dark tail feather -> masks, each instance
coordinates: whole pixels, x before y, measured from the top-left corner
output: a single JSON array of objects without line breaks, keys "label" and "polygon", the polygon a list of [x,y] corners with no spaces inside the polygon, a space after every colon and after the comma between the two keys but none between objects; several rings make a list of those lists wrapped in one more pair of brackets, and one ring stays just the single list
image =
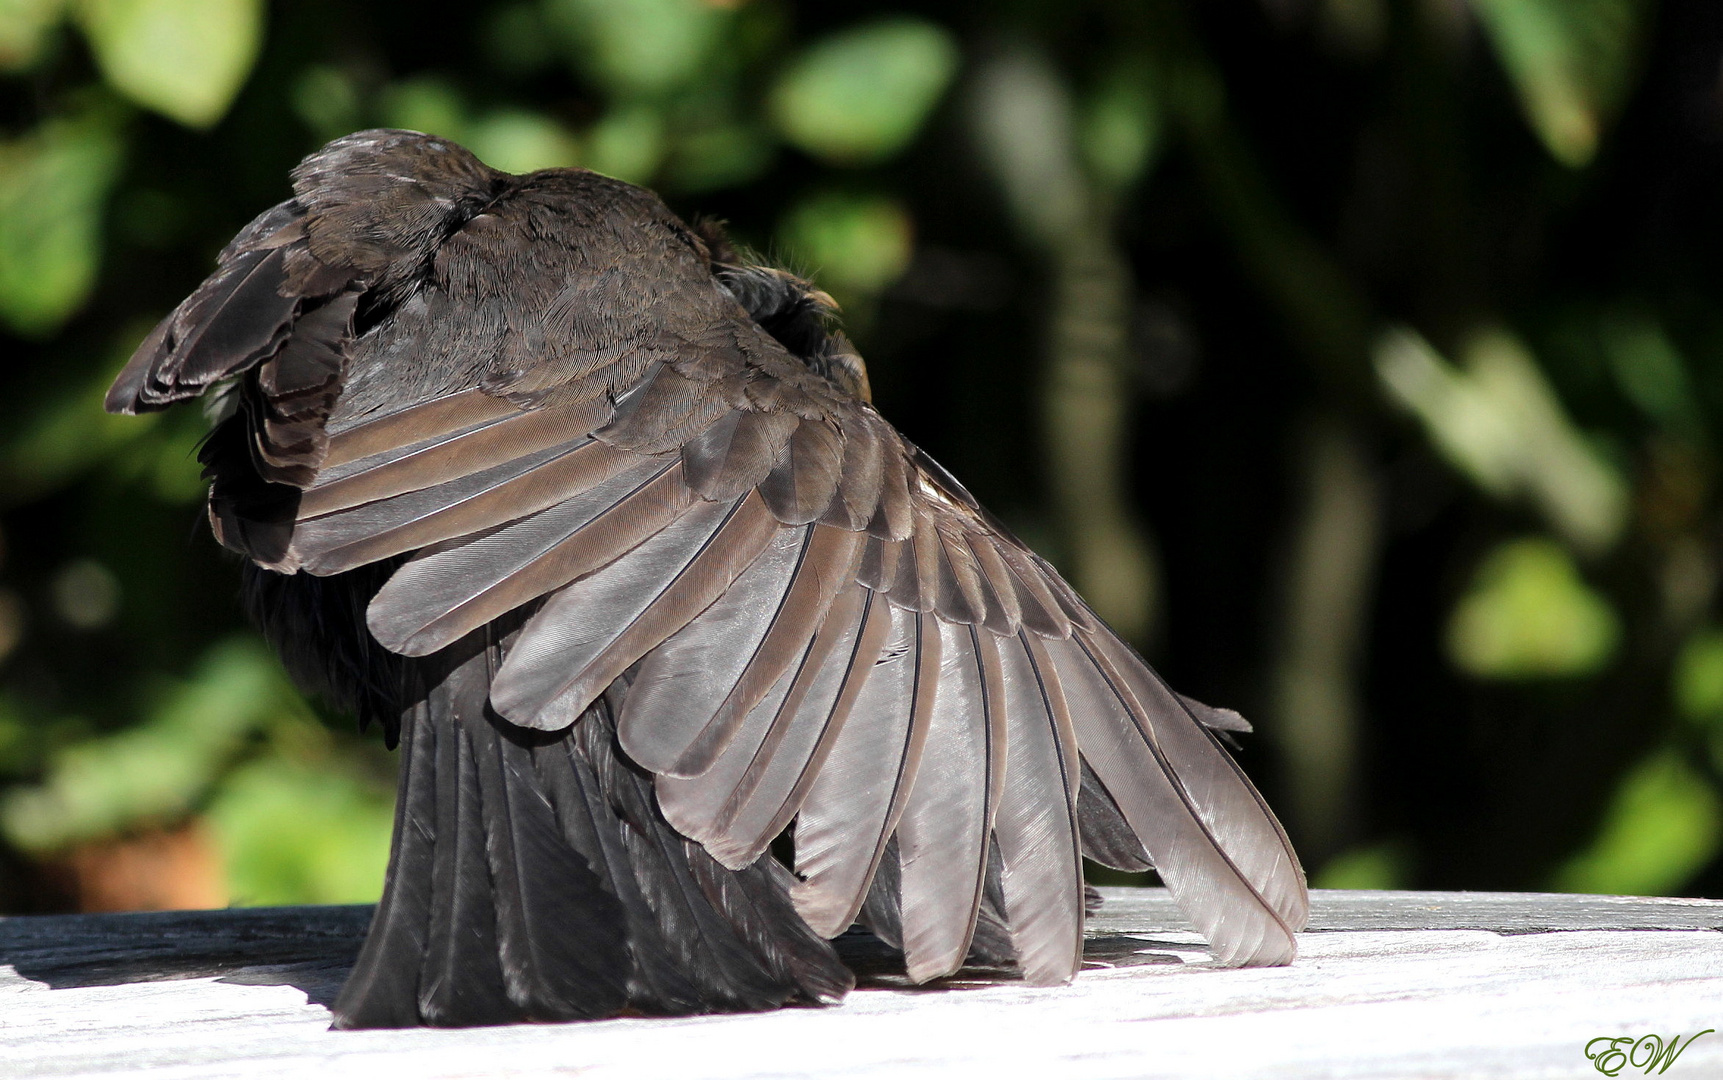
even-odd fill
[{"label": "dark tail feather", "polygon": [[551,807],[536,781],[529,748],[484,727],[473,732],[495,899],[499,954],[508,995],[526,1018],[537,1020],[574,1020],[614,1015],[624,1009],[630,964],[621,906],[613,894],[606,892],[585,857],[565,842]]},{"label": "dark tail feather", "polygon": [[384,894],[358,963],[335,1007],[338,1027],[457,1026],[612,1016],[627,1010],[680,1014],[772,1008],[793,1000],[823,1003],[839,1000],[854,981],[831,947],[800,920],[789,899],[793,877],[769,855],[737,872],[725,868],[666,824],[653,799],[651,777],[618,756],[613,715],[620,688],[598,701],[576,725],[553,736],[520,730],[499,720],[484,703],[498,654],[474,639],[454,648],[467,652],[403,718],[401,790],[394,847]]},{"label": "dark tail feather", "polygon": [[683,972],[662,924],[647,900],[637,872],[631,872],[630,845],[624,829],[616,827],[617,811],[606,798],[593,757],[579,748],[601,725],[583,722],[573,733],[534,753],[534,763],[552,803],[567,843],[589,857],[606,890],[620,900],[632,966],[626,997],[640,1011],[673,1015],[701,1011],[701,992]]},{"label": "dark tail feather", "polygon": [[[437,1026],[464,1026],[508,1022],[518,1012],[510,1001],[498,953],[495,905],[487,857],[479,772],[470,736],[458,721],[440,726],[427,725],[426,741],[437,740],[437,841],[440,853],[431,870],[431,910],[425,950],[418,977],[418,1006],[425,1023]],[[447,698],[446,685],[437,692]]]},{"label": "dark tail feather", "polygon": [[615,720],[624,691],[620,682],[577,725],[567,753],[582,763],[600,783],[603,814],[593,814],[594,825],[626,842],[628,861],[610,863],[618,878],[628,877],[642,898],[679,978],[697,987],[698,1007],[638,1000],[636,1006],[652,1012],[706,1012],[772,1008],[792,1000],[826,1004],[841,998],[854,981],[827,941],[812,932],[792,908],[788,893],[794,879],[768,854],[743,869],[732,872],[668,825],[656,803],[651,776],[625,760],[618,751]]},{"label": "dark tail feather", "polygon": [[1153,863],[1140,840],[1132,830],[1112,797],[1084,758],[1081,762],[1081,784],[1078,802],[1078,810],[1083,856],[1109,868],[1131,872],[1139,872],[1153,869]]},{"label": "dark tail feather", "polygon": [[432,869],[436,858],[436,753],[427,706],[422,704],[408,711],[401,722],[399,788],[392,845],[382,898],[354,968],[333,1007],[335,1028],[414,1027],[421,1022],[417,988],[420,957],[425,954],[431,906]]}]

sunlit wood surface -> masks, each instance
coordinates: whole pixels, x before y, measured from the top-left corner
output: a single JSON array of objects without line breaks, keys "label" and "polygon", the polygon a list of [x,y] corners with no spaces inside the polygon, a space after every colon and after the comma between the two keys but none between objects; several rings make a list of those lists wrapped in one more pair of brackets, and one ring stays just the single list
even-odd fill
[{"label": "sunlit wood surface", "polygon": [[[862,957],[863,985],[840,1007],[674,1020],[630,1019],[596,1023],[445,1031],[332,1032],[327,1009],[363,936],[369,908],[345,907],[0,919],[0,1077],[389,1077],[566,1076],[619,1078],[912,1077],[1581,1077],[1601,1075],[1583,1055],[1587,1041],[1605,1035],[1688,1037],[1723,1023],[1723,902],[1511,894],[1318,892],[1298,963],[1282,970],[1216,970],[1162,890],[1111,890],[1090,925],[1087,969],[1071,987],[1034,990],[987,972],[913,990],[885,964]],[[1723,1076],[1723,1032],[1692,1042],[1661,1076],[1698,1078]]]}]

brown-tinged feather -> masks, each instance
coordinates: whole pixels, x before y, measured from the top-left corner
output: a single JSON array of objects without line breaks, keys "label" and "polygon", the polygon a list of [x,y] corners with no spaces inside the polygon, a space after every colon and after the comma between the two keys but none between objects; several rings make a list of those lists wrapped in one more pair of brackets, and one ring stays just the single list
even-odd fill
[{"label": "brown-tinged feather", "polygon": [[941,663],[922,764],[896,832],[901,856],[903,944],[909,976],[919,983],[957,971],[967,953],[982,897],[994,814],[995,778],[1003,746],[997,745],[994,713],[999,703],[989,698],[990,679],[984,672],[979,633],[972,627],[939,621]]},{"label": "brown-tinged feather", "polygon": [[330,574],[487,529],[541,511],[638,463],[639,457],[598,442],[583,442],[527,455],[500,466],[428,488],[301,522],[295,532],[294,547],[311,573]]},{"label": "brown-tinged feather", "polygon": [[891,635],[809,793],[796,822],[795,849],[797,871],[803,878],[792,893],[799,913],[819,935],[834,938],[855,920],[917,776],[927,736],[940,660],[940,640],[935,617],[891,605]]},{"label": "brown-tinged feather", "polygon": [[855,531],[865,530],[878,511],[884,467],[883,455],[889,439],[883,439],[875,426],[878,422],[870,409],[856,409],[853,422],[843,425],[843,456],[836,497],[821,520]]},{"label": "brown-tinged feather", "polygon": [[975,558],[959,527],[953,527],[934,530],[939,542],[937,549],[937,609],[942,617],[954,622],[969,623],[982,623],[987,615],[984,587]]},{"label": "brown-tinged feather", "polygon": [[744,865],[758,857],[800,809],[877,662],[891,628],[888,603],[859,586],[852,586],[836,599],[804,668],[792,690],[767,736],[719,817],[719,832],[708,850],[725,865]]},{"label": "brown-tinged feather", "polygon": [[683,445],[682,452],[685,474],[691,487],[704,497],[712,499],[732,498],[760,484],[772,470],[791,435],[801,421],[787,412],[760,412],[735,409]]},{"label": "brown-tinged feather", "polygon": [[452,643],[472,630],[615,560],[686,511],[695,498],[680,481],[674,461],[648,460],[607,479],[590,490],[518,522],[421,553],[399,569],[371,602],[366,619],[373,635],[387,648],[405,655],[427,655]]},{"label": "brown-tinged feather", "polygon": [[329,450],[323,466],[327,470],[382,454],[393,454],[435,440],[440,440],[464,433],[482,425],[511,418],[521,411],[509,401],[472,388],[378,417],[369,417],[352,426],[331,430]]},{"label": "brown-tinged feather", "polygon": [[730,410],[722,395],[711,393],[711,385],[686,378],[671,365],[665,364],[658,367],[627,400],[619,404],[613,419],[596,433],[596,437],[613,445],[645,454],[679,451],[685,441],[701,433]]},{"label": "brown-tinged feather", "polygon": [[724,750],[742,719],[759,704],[769,689],[801,657],[818,628],[823,625],[834,598],[853,578],[861,547],[861,535],[817,524],[789,589],[774,614],[772,625],[734,682],[715,713],[668,772],[677,776],[697,776],[711,766],[720,751]]},{"label": "brown-tinged feather", "polygon": [[986,614],[984,621],[988,629],[1002,636],[1014,636],[1023,620],[1023,610],[1018,591],[1018,582],[999,554],[994,539],[975,530],[964,534],[963,539],[975,562],[983,594],[981,600]]},{"label": "brown-tinged feather", "polygon": [[365,468],[345,471],[333,478],[325,478],[301,496],[300,517],[310,518],[438,485],[544,450],[584,440],[607,414],[609,408],[596,402],[516,413],[407,451],[399,448],[373,457]]},{"label": "brown-tinged feather", "polygon": [[1031,557],[1027,551],[1007,541],[992,542],[993,551],[1009,569],[1018,592],[1018,603],[1023,623],[1039,636],[1063,639],[1071,634],[1072,621],[1046,581],[1047,570],[1044,564]]},{"label": "brown-tinged feather", "polygon": [[804,524],[821,518],[832,503],[839,481],[844,450],[842,439],[832,427],[822,421],[803,421],[789,438],[785,453],[758,488],[779,520],[792,525]]},{"label": "brown-tinged feather", "polygon": [[862,558],[857,570],[857,580],[866,587],[882,593],[888,593],[896,579],[899,559],[903,550],[903,542],[886,540],[870,535],[864,545]]},{"label": "brown-tinged feather", "polygon": [[867,529],[871,535],[887,539],[900,540],[908,537],[914,532],[915,512],[910,492],[910,471],[900,439],[893,438],[884,442],[881,454],[881,473],[878,508]]},{"label": "brown-tinged feather", "polygon": [[1309,914],[1304,875],[1286,834],[1235,761],[1162,680],[1117,635],[1097,634],[1087,639],[1091,656],[1113,679],[1122,682],[1137,705],[1130,713],[1141,724],[1149,725],[1158,752],[1177,765],[1177,780],[1212,832],[1226,839],[1227,855],[1289,927],[1302,930]]},{"label": "brown-tinged feather", "polygon": [[753,728],[759,722],[752,716],[744,726],[761,732],[758,740],[734,740],[713,767],[695,778],[660,777],[657,790],[668,820],[696,838],[723,864],[734,867],[750,864],[787,822],[788,814],[773,832],[766,832],[812,759],[822,758],[845,718],[833,708],[842,695],[843,679],[860,639],[858,629],[870,606],[865,590],[853,586],[836,597],[825,621],[798,660],[781,695],[774,691],[756,710],[770,710],[764,729]]},{"label": "brown-tinged feather", "polygon": [[[1241,811],[1256,812],[1255,792],[1247,792],[1234,776],[1231,784],[1219,789],[1218,747],[1192,761],[1171,758],[1159,739],[1159,731],[1109,658],[1098,654],[1088,634],[1076,634],[1068,641],[1046,643],[1067,698],[1083,755],[1147,850],[1174,897],[1210,943],[1218,961],[1231,965],[1286,963],[1296,949],[1288,916],[1264,898],[1263,889],[1287,874],[1302,878],[1295,864],[1272,870],[1268,880],[1254,881],[1241,869],[1235,855],[1255,866],[1281,846],[1270,825],[1239,820]],[[1218,812],[1230,826],[1240,822],[1245,827],[1217,835],[1211,823]]]},{"label": "brown-tinged feather", "polygon": [[777,527],[754,494],[728,504],[700,502],[619,560],[553,595],[525,626],[499,671],[492,689],[492,703],[499,713],[521,726],[552,728],[560,717],[577,716],[621,673],[704,610],[750,565],[770,541]]},{"label": "brown-tinged feather", "polygon": [[794,580],[813,528],[781,529],[761,555],[714,604],[647,656],[635,674],[618,719],[621,744],[634,762],[654,773],[669,773],[719,709],[735,684],[723,674],[744,670],[764,640]]},{"label": "brown-tinged feather", "polygon": [[1053,985],[1071,980],[1081,963],[1083,917],[1081,844],[1076,817],[1080,774],[1076,739],[1063,691],[1044,645],[1025,631],[1016,636],[999,640],[1006,723],[1005,773],[994,830],[1003,868],[1001,882],[1014,950],[1026,981],[1033,985]]}]

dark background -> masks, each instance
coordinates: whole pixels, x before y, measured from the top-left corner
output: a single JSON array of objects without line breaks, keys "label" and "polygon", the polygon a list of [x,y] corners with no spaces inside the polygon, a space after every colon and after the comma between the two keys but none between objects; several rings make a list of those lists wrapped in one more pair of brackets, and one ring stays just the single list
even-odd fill
[{"label": "dark background", "polygon": [[141,335],[205,275],[215,252],[250,216],[286,196],[290,166],[326,139],[368,125],[434,129],[506,169],[578,164],[656,187],[683,215],[721,217],[753,249],[817,277],[844,305],[883,412],[1065,571],[1180,689],[1254,719],[1241,756],[1287,824],[1317,885],[1723,895],[1723,633],[1714,610],[1720,539],[1712,432],[1723,419],[1723,6],[1701,0],[1173,0],[874,5],[750,0],[525,0],[439,5],[325,0],[30,0],[0,13],[0,909],[19,910],[361,900],[376,896],[387,842],[392,761],[377,745],[298,700],[237,612],[237,569],[200,524],[195,408],[139,419],[102,416],[100,394]]}]

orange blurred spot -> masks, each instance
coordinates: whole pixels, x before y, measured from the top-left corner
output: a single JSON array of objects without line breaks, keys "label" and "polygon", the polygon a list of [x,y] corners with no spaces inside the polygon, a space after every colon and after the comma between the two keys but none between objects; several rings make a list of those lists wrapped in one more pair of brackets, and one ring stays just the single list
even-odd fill
[{"label": "orange blurred spot", "polygon": [[77,911],[95,912],[221,908],[229,903],[221,858],[212,838],[200,820],[194,819],[174,829],[152,831],[129,837],[92,842],[73,849],[65,858],[64,867],[69,873]]}]

